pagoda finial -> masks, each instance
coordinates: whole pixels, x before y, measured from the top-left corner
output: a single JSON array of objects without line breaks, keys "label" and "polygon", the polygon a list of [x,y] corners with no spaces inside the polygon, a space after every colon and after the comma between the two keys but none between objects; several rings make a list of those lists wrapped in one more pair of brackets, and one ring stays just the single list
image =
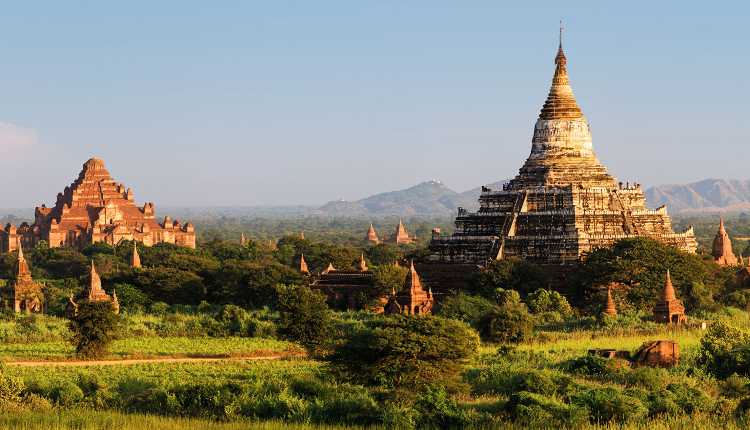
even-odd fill
[{"label": "pagoda finial", "polygon": [[360,257],[359,266],[360,271],[363,272],[367,272],[368,270],[368,268],[363,252]]},{"label": "pagoda finial", "polygon": [[138,253],[136,241],[133,241],[133,248],[131,256],[131,260],[130,264],[132,268],[141,268],[141,262],[140,257]]},{"label": "pagoda finial", "polygon": [[612,288],[611,285],[608,285],[607,290],[607,300],[604,311],[604,314],[611,316],[616,316],[617,314],[616,306],[611,293]]},{"label": "pagoda finial", "polygon": [[309,271],[308,266],[304,258],[304,254],[301,254],[300,259],[300,269],[299,267],[300,272],[305,274],[309,274]]},{"label": "pagoda finial", "polygon": [[676,300],[676,296],[675,291],[673,286],[669,269],[667,269],[664,287],[663,294],[663,301],[668,302]]},{"label": "pagoda finial", "polygon": [[559,49],[562,50],[563,32],[564,28],[562,19],[561,21],[560,19],[559,36]]}]

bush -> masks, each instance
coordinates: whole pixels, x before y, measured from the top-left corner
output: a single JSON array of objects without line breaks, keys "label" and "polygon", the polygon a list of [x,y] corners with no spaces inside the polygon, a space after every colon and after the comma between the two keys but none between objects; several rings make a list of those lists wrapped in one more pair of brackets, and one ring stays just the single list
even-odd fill
[{"label": "bush", "polygon": [[556,291],[544,289],[539,289],[528,295],[526,302],[530,311],[533,313],[538,314],[549,312],[554,312],[564,317],[572,315],[572,308],[565,297]]},{"label": "bush", "polygon": [[443,317],[463,321],[471,325],[472,327],[477,328],[482,316],[491,310],[495,306],[492,302],[480,296],[473,296],[462,293],[448,297],[440,302],[437,314]]},{"label": "bush", "polygon": [[479,323],[479,329],[483,338],[493,342],[510,343],[520,343],[530,338],[533,332],[534,322],[523,304],[506,303],[508,304],[495,307],[483,315]]},{"label": "bush", "polygon": [[506,410],[516,423],[527,426],[529,428],[576,428],[582,426],[588,419],[588,414],[585,408],[574,405],[566,404],[554,399],[538,394],[521,391],[512,395],[505,407]]},{"label": "bush", "polygon": [[5,374],[2,368],[0,368],[0,404],[17,403],[21,401],[25,389],[25,385],[22,379]]},{"label": "bush", "polygon": [[50,389],[50,399],[57,405],[65,407],[68,407],[80,402],[84,399],[84,394],[80,387],[73,382],[68,380],[60,380]]},{"label": "bush", "polygon": [[278,332],[282,337],[300,343],[311,351],[318,351],[331,341],[333,322],[333,317],[326,303],[326,298],[322,293],[312,290],[308,287],[279,285],[278,290],[278,309],[280,314]]},{"label": "bush", "polygon": [[701,339],[699,352],[696,363],[714,375],[724,378],[736,373],[743,376],[750,376],[750,334],[723,322],[717,322],[710,325],[708,329]]},{"label": "bush", "polygon": [[83,357],[90,358],[101,357],[107,353],[109,345],[115,337],[119,329],[119,318],[115,313],[111,302],[106,301],[102,302],[96,302],[82,301],[78,306],[77,314],[69,321],[69,327],[72,333],[72,342],[76,348],[76,353]]},{"label": "bush", "polygon": [[465,409],[461,408],[455,400],[447,393],[443,387],[426,387],[423,393],[418,396],[414,405],[414,409],[419,413],[419,419],[420,427],[427,428],[444,429],[465,428],[471,426],[474,420],[471,414]]},{"label": "bush", "polygon": [[329,358],[335,369],[350,380],[369,385],[384,385],[390,387],[408,387],[412,389],[439,381],[446,385],[456,382],[462,364],[476,353],[479,345],[479,339],[475,332],[463,322],[427,315],[416,317],[399,316],[377,317],[366,322],[365,326],[348,333]]},{"label": "bush", "polygon": [[592,355],[586,355],[570,360],[563,364],[563,368],[570,372],[590,376],[606,376],[610,371],[609,360],[603,357]]},{"label": "bush", "polygon": [[636,420],[645,416],[648,414],[648,410],[640,400],[626,395],[613,388],[597,388],[581,392],[574,395],[572,401],[575,404],[588,409],[591,421],[601,423],[612,421],[623,422],[629,419]]}]

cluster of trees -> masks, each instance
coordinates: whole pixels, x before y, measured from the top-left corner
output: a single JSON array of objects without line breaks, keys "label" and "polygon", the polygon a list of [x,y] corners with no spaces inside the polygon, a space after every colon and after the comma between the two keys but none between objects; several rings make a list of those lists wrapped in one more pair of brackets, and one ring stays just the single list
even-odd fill
[{"label": "cluster of trees", "polygon": [[[277,285],[304,285],[306,281],[298,269],[300,257],[303,253],[311,272],[322,271],[330,262],[338,269],[355,269],[362,254],[370,266],[374,268],[390,265],[406,256],[410,249],[386,244],[371,246],[360,243],[360,247],[325,243],[302,239],[297,236],[286,236],[274,246],[261,242],[249,241],[245,244],[214,240],[201,245],[198,249],[190,249],[162,243],[151,247],[138,246],[143,269],[133,269],[128,266],[133,246],[132,242],[123,242],[115,246],[102,243],[93,244],[80,251],[70,248],[49,248],[43,243],[25,252],[35,279],[46,283],[47,308],[50,314],[63,315],[68,295],[80,293],[88,282],[88,266],[93,260],[107,290],[116,290],[124,312],[145,310],[155,303],[196,305],[203,301],[215,304],[233,304],[249,308],[275,307]],[[12,278],[15,264],[15,253],[0,256],[0,278]],[[386,268],[381,279],[388,280]]]}]

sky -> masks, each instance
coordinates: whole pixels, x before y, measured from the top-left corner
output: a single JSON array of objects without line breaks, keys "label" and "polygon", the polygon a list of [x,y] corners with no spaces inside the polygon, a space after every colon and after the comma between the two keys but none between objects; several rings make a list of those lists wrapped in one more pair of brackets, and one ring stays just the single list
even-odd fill
[{"label": "sky", "polygon": [[154,201],[157,206],[225,206],[317,204],[341,198],[352,200],[437,179],[458,192],[515,175],[529,153],[534,122],[550,87],[560,19],[564,21],[564,41],[571,83],[579,104],[591,123],[595,153],[618,179],[650,185],[689,182],[707,178],[748,179],[750,36],[747,27],[749,2],[630,2],[373,1],[127,1],[3,2],[0,17],[0,208],[22,208],[54,203],[56,194],[74,180],[86,158],[103,157],[114,178],[133,188],[137,202]]}]

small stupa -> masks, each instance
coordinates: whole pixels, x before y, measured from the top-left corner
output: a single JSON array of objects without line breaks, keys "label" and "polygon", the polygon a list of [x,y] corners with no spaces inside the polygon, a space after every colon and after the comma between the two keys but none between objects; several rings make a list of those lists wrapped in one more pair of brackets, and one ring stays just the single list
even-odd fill
[{"label": "small stupa", "polygon": [[684,323],[686,321],[685,310],[684,306],[681,301],[677,299],[674,287],[672,283],[670,272],[667,269],[663,292],[659,302],[655,306],[653,310],[654,320],[661,323],[674,324]]},{"label": "small stupa", "polygon": [[721,216],[718,230],[713,241],[712,254],[716,263],[722,266],[735,266],[739,264],[737,258],[734,254],[732,248],[731,240],[725,228],[723,218]]}]

